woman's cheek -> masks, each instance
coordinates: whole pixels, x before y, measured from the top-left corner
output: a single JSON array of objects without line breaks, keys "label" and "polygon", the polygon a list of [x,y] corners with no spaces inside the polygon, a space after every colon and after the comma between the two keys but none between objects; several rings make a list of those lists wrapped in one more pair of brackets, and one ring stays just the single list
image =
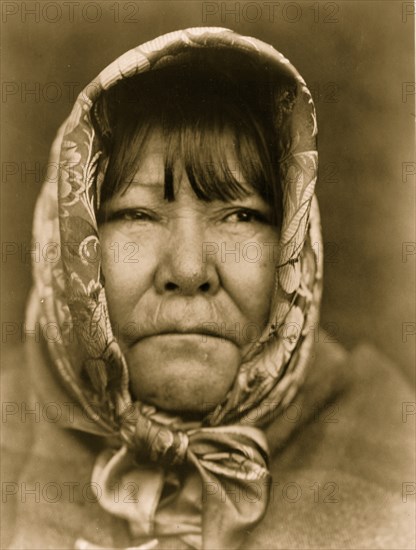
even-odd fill
[{"label": "woman's cheek", "polygon": [[[237,305],[239,309],[249,321],[246,327],[240,327],[247,335],[247,339],[252,340],[255,334],[259,337],[269,317],[271,298],[273,292],[275,279],[275,262],[269,246],[270,236],[265,234],[265,240],[253,240],[237,243],[240,245],[234,249],[240,252],[236,254],[224,254],[218,267],[224,288]],[[226,250],[232,250],[232,244],[228,241]]]},{"label": "woman's cheek", "polygon": [[157,251],[156,244],[153,239],[140,238],[136,235],[127,235],[120,231],[114,231],[109,223],[108,226],[103,228],[100,233],[100,240],[102,244],[102,269],[104,276],[107,301],[112,322],[120,325],[131,321],[131,316],[137,303],[142,295],[151,286],[155,267],[155,258],[157,258]]}]

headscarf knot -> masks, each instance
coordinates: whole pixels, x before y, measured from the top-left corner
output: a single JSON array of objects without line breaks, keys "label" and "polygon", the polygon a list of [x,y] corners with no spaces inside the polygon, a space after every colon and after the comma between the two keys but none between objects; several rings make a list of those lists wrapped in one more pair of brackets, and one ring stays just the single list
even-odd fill
[{"label": "headscarf knot", "polygon": [[134,426],[130,424],[123,426],[121,430],[121,437],[128,447],[140,461],[144,459],[156,463],[162,464],[169,466],[182,464],[185,460],[189,442],[187,434],[181,430],[174,429],[142,414],[139,414]]}]

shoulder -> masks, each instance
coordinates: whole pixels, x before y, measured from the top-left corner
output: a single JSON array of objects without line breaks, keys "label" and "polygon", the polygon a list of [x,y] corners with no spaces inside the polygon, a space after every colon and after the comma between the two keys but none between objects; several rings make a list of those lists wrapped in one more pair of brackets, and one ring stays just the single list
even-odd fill
[{"label": "shoulder", "polygon": [[[361,345],[349,354],[326,350],[318,352],[318,356],[326,365],[314,363],[313,369],[335,369],[335,377],[343,380],[324,407],[319,408],[274,457],[272,465],[273,485],[271,493],[271,503],[266,518],[253,535],[254,545],[266,548],[355,548],[402,549],[415,547],[415,464],[414,459],[415,437],[415,404],[411,386],[394,364],[370,345]],[[317,377],[309,386],[312,392],[319,396],[320,386],[326,384],[327,376]],[[303,403],[313,403],[313,397],[309,395]]]},{"label": "shoulder", "polygon": [[53,399],[61,394],[49,392],[52,387],[45,379],[43,386],[45,400],[33,391],[34,378],[42,375],[46,366],[36,363],[39,359],[37,354],[26,348],[9,349],[3,356],[4,369],[1,374],[2,390],[2,512],[1,548],[32,549],[72,548],[76,539],[81,536],[88,539],[91,532],[100,533],[106,547],[124,547],[128,545],[128,536],[125,522],[108,514],[100,505],[94,494],[91,474],[97,450],[97,440],[90,434],[82,434],[70,429],[63,429],[57,420],[62,416],[69,421],[70,409],[62,408],[65,402]]}]

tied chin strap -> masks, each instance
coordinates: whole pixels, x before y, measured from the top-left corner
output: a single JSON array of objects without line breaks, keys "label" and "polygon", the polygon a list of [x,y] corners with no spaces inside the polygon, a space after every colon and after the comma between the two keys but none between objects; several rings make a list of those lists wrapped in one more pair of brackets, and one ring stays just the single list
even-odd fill
[{"label": "tied chin strap", "polygon": [[[240,425],[192,429],[181,432],[140,414],[134,432],[123,430],[125,444],[116,451],[107,449],[98,456],[93,472],[92,480],[99,489],[99,499],[101,506],[109,512],[128,521],[133,538],[146,537],[177,536],[190,547],[201,549],[234,549],[239,547],[247,533],[258,524],[264,515],[268,504],[270,485],[270,476],[267,465],[268,449],[264,434],[258,429]],[[178,464],[182,473],[178,474]]]}]

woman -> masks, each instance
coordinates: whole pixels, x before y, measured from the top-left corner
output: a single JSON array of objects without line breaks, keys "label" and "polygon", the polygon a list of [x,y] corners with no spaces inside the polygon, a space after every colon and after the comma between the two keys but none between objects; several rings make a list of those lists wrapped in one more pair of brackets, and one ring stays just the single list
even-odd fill
[{"label": "woman", "polygon": [[[374,351],[363,348],[350,357],[336,344],[315,345],[321,288],[322,266],[320,223],[314,188],[317,174],[316,119],[311,96],[301,77],[282,55],[260,41],[217,28],[198,28],[168,34],[130,51],[107,68],[82,93],[53,145],[53,161],[61,165],[58,181],[51,176],[45,184],[35,213],[34,240],[46,246],[59,242],[60,261],[34,264],[35,286],[28,309],[28,324],[41,323],[44,343],[31,343],[27,362],[43,413],[54,403],[61,415],[40,417],[18,486],[40,488],[33,502],[10,485],[7,496],[16,499],[14,537],[9,548],[374,548],[411,547],[411,497],[404,503],[402,485],[412,479],[408,456],[397,457],[395,444],[410,431],[393,404],[384,403],[381,423],[376,391],[411,402],[406,387]],[[371,458],[374,443],[384,458]]]}]

